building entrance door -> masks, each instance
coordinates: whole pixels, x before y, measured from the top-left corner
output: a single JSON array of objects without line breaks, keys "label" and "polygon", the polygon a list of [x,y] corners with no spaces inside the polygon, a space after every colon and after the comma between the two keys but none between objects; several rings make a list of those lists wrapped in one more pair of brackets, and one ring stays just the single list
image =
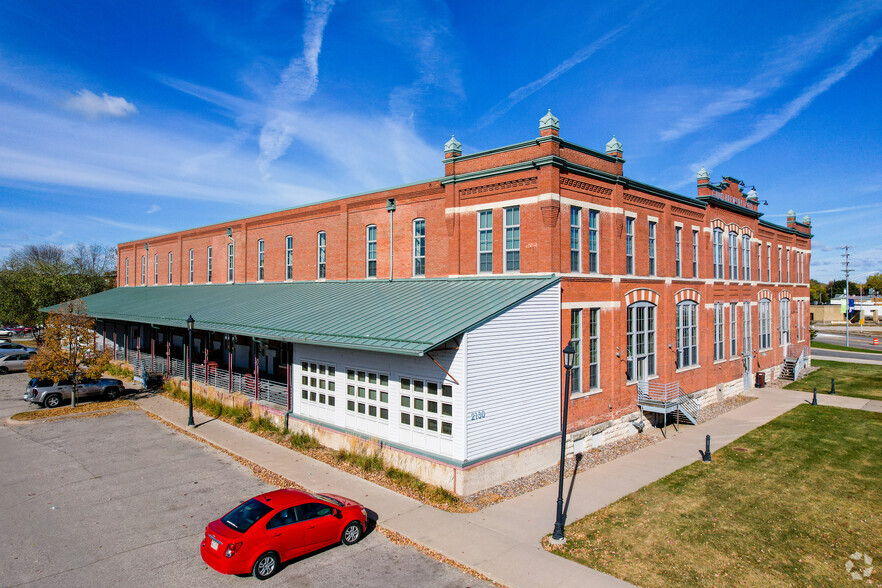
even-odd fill
[{"label": "building entrance door", "polygon": [[743,376],[743,386],[744,390],[752,389],[752,359],[750,351],[746,349],[742,355],[744,371]]}]

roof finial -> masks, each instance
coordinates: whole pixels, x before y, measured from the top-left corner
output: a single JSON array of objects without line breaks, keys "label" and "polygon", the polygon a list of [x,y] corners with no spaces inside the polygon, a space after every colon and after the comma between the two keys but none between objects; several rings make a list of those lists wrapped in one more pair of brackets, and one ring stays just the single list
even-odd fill
[{"label": "roof finial", "polygon": [[549,107],[547,114],[540,119],[539,127],[540,131],[546,129],[553,129],[559,131],[560,127],[559,123],[559,119],[553,115]]},{"label": "roof finial", "polygon": [[454,135],[452,135],[450,140],[445,144],[444,149],[445,154],[449,156],[456,156],[461,155],[462,151],[462,144],[456,140]]},{"label": "roof finial", "polygon": [[708,171],[703,165],[698,172],[697,175],[697,179],[700,181],[709,181],[710,176]]},{"label": "roof finial", "polygon": [[621,156],[623,152],[623,145],[614,134],[612,138],[606,145],[606,150],[607,154]]}]

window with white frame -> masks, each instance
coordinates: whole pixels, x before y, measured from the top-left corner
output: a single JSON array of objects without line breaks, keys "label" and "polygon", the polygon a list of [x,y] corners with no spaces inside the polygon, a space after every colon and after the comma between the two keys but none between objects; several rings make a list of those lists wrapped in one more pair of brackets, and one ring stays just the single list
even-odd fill
[{"label": "window with white frame", "polygon": [[743,353],[748,354],[752,351],[752,337],[751,314],[751,306],[749,301],[745,301],[743,304]]},{"label": "window with white frame", "polygon": [[656,306],[648,302],[638,302],[628,306],[627,319],[627,376],[629,381],[644,380],[656,374],[655,339],[656,335],[655,322],[655,316]]},{"label": "window with white frame", "polygon": [[713,231],[713,247],[714,279],[723,279],[723,232],[721,228],[715,228]]},{"label": "window with white frame", "polygon": [[796,304],[797,308],[797,329],[798,341],[803,341],[803,302],[798,300]]},{"label": "window with white frame", "polygon": [[336,385],[335,381],[336,369],[334,365],[312,361],[301,361],[301,399],[305,402],[332,407],[336,405]]},{"label": "window with white frame", "polygon": [[504,208],[505,263],[505,271],[515,272],[520,270],[520,215],[519,206]]},{"label": "window with white frame", "polygon": [[771,243],[767,243],[766,249],[767,257],[767,274],[766,281],[771,283],[771,273],[772,269],[771,258],[771,249],[772,251]]},{"label": "window with white frame", "polygon": [[158,254],[154,254],[154,266],[153,281],[154,285],[158,285]]},{"label": "window with white frame", "polygon": [[636,219],[627,216],[625,220],[626,226],[626,274],[630,275],[634,274],[634,220]]},{"label": "window with white frame", "polygon": [[729,280],[737,280],[739,276],[738,273],[738,235],[734,232],[729,232],[729,245],[728,249],[729,257]]},{"label": "window with white frame", "polygon": [[452,436],[453,394],[452,385],[420,379],[401,377],[400,382],[400,421],[401,425],[420,432],[439,433],[445,436]]},{"label": "window with white frame", "polygon": [[571,272],[581,272],[581,208],[572,206],[570,208],[570,252]]},{"label": "window with white frame", "polygon": [[738,305],[734,302],[730,304],[730,349],[729,351],[730,357],[735,357],[737,353],[737,311]]},{"label": "window with white frame", "polygon": [[376,277],[377,273],[377,229],[376,225],[368,225],[366,228],[366,276],[370,278]]},{"label": "window with white frame", "polygon": [[778,245],[778,280],[779,284],[782,280],[782,246]]},{"label": "window with white frame", "polygon": [[771,348],[771,301],[768,299],[761,299],[759,302],[758,312],[759,318],[759,350],[766,350]]},{"label": "window with white frame", "polygon": [[785,261],[786,273],[787,283],[791,283],[791,278],[790,255],[790,249],[787,247],[785,255]]},{"label": "window with white frame", "polygon": [[264,281],[265,243],[263,239],[258,240],[257,257],[257,281]]},{"label": "window with white frame", "polygon": [[696,278],[698,277],[698,254],[699,230],[692,230],[692,265],[693,277]]},{"label": "window with white frame", "polygon": [[757,247],[757,273],[756,278],[758,282],[762,280],[762,243],[760,242]]},{"label": "window with white frame", "polygon": [[648,228],[648,249],[649,271],[649,275],[652,276],[656,275],[656,231],[657,223],[653,221],[649,221]]},{"label": "window with white frame", "polygon": [[588,217],[588,229],[589,233],[588,237],[589,265],[589,272],[594,273],[599,272],[598,243],[599,228],[598,225],[598,211],[594,210],[589,210]]},{"label": "window with white frame", "polygon": [[682,273],[681,264],[681,239],[682,227],[676,226],[675,229],[675,277],[681,277]]},{"label": "window with white frame", "polygon": [[125,260],[125,285],[128,286],[129,284],[129,260],[127,257]]},{"label": "window with white frame", "polygon": [[325,279],[326,275],[326,235],[325,231],[319,231],[317,235],[317,279]]},{"label": "window with white frame", "polygon": [[142,254],[141,259],[141,285],[146,285],[146,256]]},{"label": "window with white frame", "polygon": [[231,283],[234,282],[235,262],[235,244],[231,241],[228,245],[228,264],[227,281]]},{"label": "window with white frame", "polygon": [[790,343],[790,300],[786,298],[781,298],[779,301],[779,326],[780,338],[779,345],[784,346]]},{"label": "window with white frame", "polygon": [[599,376],[599,308],[591,308],[589,311],[589,388],[596,389],[600,387]]},{"label": "window with white frame", "polygon": [[425,267],[426,235],[426,224],[424,219],[415,219],[413,222],[413,276],[424,276],[426,272]]},{"label": "window with white frame", "polygon": [[347,411],[356,415],[369,417],[387,422],[389,418],[389,375],[369,370],[365,370],[354,368],[347,368],[346,382],[347,386]]},{"label": "window with white frame", "polygon": [[213,249],[210,245],[207,249],[207,257],[206,268],[207,272],[206,276],[206,283],[212,283],[213,263],[213,257],[212,253]]},{"label": "window with white frame", "polygon": [[742,279],[746,281],[751,280],[751,266],[750,243],[750,237],[747,235],[743,235],[742,238]]},{"label": "window with white frame", "polygon": [[478,211],[478,273],[493,273],[493,247],[492,210]]},{"label": "window with white frame", "polygon": [[723,303],[714,303],[713,307],[714,321],[714,360],[717,361],[724,359],[723,324]]},{"label": "window with white frame", "polygon": [[684,368],[698,365],[697,322],[697,310],[698,304],[694,301],[688,300],[679,303],[676,307],[676,329],[677,351],[677,368]]},{"label": "window with white frame", "polygon": [[571,322],[570,343],[574,350],[574,360],[572,369],[570,371],[570,393],[572,394],[581,392],[582,386],[582,372],[581,368],[582,362],[582,309],[571,309]]},{"label": "window with white frame", "polygon": [[172,252],[169,252],[168,257],[168,284],[172,284],[173,280],[173,256]]},{"label": "window with white frame", "polygon": [[285,241],[285,263],[286,267],[285,280],[293,280],[293,235],[287,235]]},{"label": "window with white frame", "polygon": [[189,264],[188,279],[188,283],[192,284],[194,280],[194,250],[189,248]]}]

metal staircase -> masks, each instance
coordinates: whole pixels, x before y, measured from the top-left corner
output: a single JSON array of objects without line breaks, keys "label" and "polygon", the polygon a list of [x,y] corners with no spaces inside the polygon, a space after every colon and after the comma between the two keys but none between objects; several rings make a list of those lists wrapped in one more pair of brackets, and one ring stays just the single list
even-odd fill
[{"label": "metal staircase", "polygon": [[637,404],[644,411],[665,415],[665,423],[667,423],[667,415],[674,414],[674,425],[676,430],[678,423],[686,421],[694,424],[698,423],[699,406],[697,402],[683,391],[678,382],[664,383],[641,380],[637,383],[638,395]]},{"label": "metal staircase", "polygon": [[788,380],[793,381],[799,378],[809,356],[810,347],[807,345],[798,349],[799,353],[795,354],[791,353],[798,348],[790,347],[791,355],[785,357],[783,365],[779,375],[779,380]]}]

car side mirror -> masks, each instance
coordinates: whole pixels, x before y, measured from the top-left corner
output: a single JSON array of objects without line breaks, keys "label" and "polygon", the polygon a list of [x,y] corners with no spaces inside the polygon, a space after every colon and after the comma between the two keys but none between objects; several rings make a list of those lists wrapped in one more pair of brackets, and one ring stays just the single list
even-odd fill
[{"label": "car side mirror", "polygon": [[335,508],[334,510],[333,508],[333,516],[336,518],[342,518],[342,512],[339,510]]}]

